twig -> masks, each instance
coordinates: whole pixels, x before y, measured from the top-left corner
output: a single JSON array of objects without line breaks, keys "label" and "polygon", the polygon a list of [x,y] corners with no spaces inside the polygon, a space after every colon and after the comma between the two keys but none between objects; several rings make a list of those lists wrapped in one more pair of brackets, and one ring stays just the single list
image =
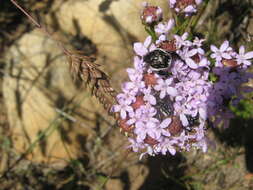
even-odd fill
[{"label": "twig", "polygon": [[89,129],[91,128],[91,126],[87,126],[87,124],[82,123],[68,113],[61,109],[55,108],[57,109],[55,109],[57,113],[58,113],[68,120],[74,123],[76,123],[82,127],[82,128]]},{"label": "twig", "polygon": [[14,0],[10,0],[15,6],[23,12],[23,14],[25,14],[30,20],[35,26],[36,24],[36,27],[41,28],[42,28],[40,24],[30,15]]},{"label": "twig", "polygon": [[59,40],[55,39],[51,33],[44,27],[33,17],[23,8],[14,0],[10,0],[21,12],[27,16],[27,17],[32,23],[33,24],[51,39],[54,40],[61,49],[66,56],[70,56],[71,53],[64,47],[62,43],[59,42]]}]

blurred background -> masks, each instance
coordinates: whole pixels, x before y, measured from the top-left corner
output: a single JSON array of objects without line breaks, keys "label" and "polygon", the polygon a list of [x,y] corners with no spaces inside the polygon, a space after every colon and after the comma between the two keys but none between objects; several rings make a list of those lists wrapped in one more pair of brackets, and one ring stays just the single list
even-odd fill
[{"label": "blurred background", "polygon": [[[195,150],[185,153],[178,153],[174,156],[169,156],[146,157],[140,161],[138,155],[127,150],[128,142],[126,137],[120,133],[115,120],[110,117],[85,85],[78,81],[73,82],[69,69],[68,61],[56,42],[34,27],[24,15],[8,0],[0,1],[0,107],[0,189],[35,190],[45,189],[100,190],[210,190],[253,190],[253,94],[249,95],[246,100],[242,101],[239,107],[234,109],[236,116],[228,129],[209,129],[208,135],[211,145],[207,153]],[[138,41],[142,41],[147,37],[140,20],[141,0],[21,0],[17,2],[30,13],[46,28],[68,49],[81,51],[84,55],[97,57],[97,62],[110,78],[112,86],[119,92],[121,82],[128,80],[125,69],[132,66],[133,55],[132,44]],[[207,42],[218,45],[226,39],[230,41],[232,46],[236,49],[241,45],[245,45],[248,51],[253,51],[253,0],[211,0],[196,26],[196,33],[202,33]],[[148,0],[152,4],[161,6],[164,11],[165,18],[169,18],[171,14],[166,0]]]}]

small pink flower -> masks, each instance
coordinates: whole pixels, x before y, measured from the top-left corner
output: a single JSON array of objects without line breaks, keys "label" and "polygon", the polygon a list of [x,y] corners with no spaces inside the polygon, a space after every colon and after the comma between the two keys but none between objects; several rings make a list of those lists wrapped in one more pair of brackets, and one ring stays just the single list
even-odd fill
[{"label": "small pink flower", "polygon": [[140,109],[138,109],[134,112],[129,113],[129,115],[130,119],[126,122],[128,125],[133,125],[134,123],[137,127],[143,123],[143,118],[141,117],[143,117]]},{"label": "small pink flower", "polygon": [[198,5],[203,2],[201,1],[203,0],[194,0],[196,1],[192,0],[191,1],[187,0],[169,0],[170,9],[171,8],[172,8],[178,13],[185,13],[185,16],[190,16],[194,13],[197,12],[197,5]]},{"label": "small pink flower", "polygon": [[136,100],[136,97],[128,91],[127,91],[123,89],[123,92],[125,93],[121,93],[117,95],[117,100],[121,99],[125,101],[126,103],[126,104],[130,105],[132,103]]},{"label": "small pink flower", "polygon": [[245,47],[243,46],[242,45],[239,49],[239,53],[236,57],[236,59],[238,63],[239,64],[243,64],[247,66],[250,66],[251,65],[251,61],[248,61],[253,58],[253,51],[251,51],[247,53],[245,53]]},{"label": "small pink flower", "polygon": [[169,129],[168,131],[167,129],[171,123],[172,121],[172,119],[171,118],[167,118],[163,120],[160,125],[158,129],[156,130],[159,131],[160,135],[166,136],[167,137],[171,136],[170,131],[169,133]]},{"label": "small pink flower", "polygon": [[163,99],[166,95],[167,94],[173,97],[175,97],[177,94],[177,90],[173,87],[171,86],[173,79],[174,78],[171,78],[166,80],[160,79],[157,81],[158,84],[154,86],[154,89],[158,91],[160,91],[160,98]]},{"label": "small pink flower", "polygon": [[161,154],[166,155],[168,151],[171,155],[175,155],[176,154],[176,150],[174,145],[178,143],[177,140],[169,139],[164,139],[162,143],[161,143],[155,147],[154,151],[158,153],[163,153]]},{"label": "small pink flower", "polygon": [[138,91],[144,88],[145,86],[145,85],[144,81],[135,80],[135,81],[130,82],[126,82],[122,85],[122,89],[127,90],[125,91],[129,91],[129,93],[136,95]]},{"label": "small pink flower", "polygon": [[196,37],[193,42],[193,45],[196,46],[198,54],[203,55],[205,54],[205,52],[202,48],[203,45],[201,44],[206,40],[204,39],[200,39],[197,37]]},{"label": "small pink flower", "polygon": [[228,41],[224,41],[222,45],[221,45],[219,49],[216,46],[212,45],[210,46],[211,50],[213,53],[211,54],[211,58],[216,59],[217,62],[220,62],[223,58],[226,59],[230,59],[232,58],[230,54],[228,52],[232,50],[232,49],[233,48],[229,47],[229,43]]},{"label": "small pink flower", "polygon": [[138,143],[134,140],[136,139],[128,138],[128,140],[130,143],[130,145],[126,148],[131,148],[134,152],[138,152],[140,148],[141,149],[145,148],[145,147],[142,143]]},{"label": "small pink flower", "polygon": [[169,31],[174,27],[175,23],[174,19],[170,19],[167,23],[159,23],[157,26],[156,24],[155,31],[158,35],[159,34],[168,34]]},{"label": "small pink flower", "polygon": [[152,41],[152,37],[150,36],[148,36],[144,42],[144,43],[139,42],[135,43],[134,44],[134,50],[137,55],[143,56],[148,53],[148,49]]},{"label": "small pink flower", "polygon": [[189,41],[185,39],[187,39],[189,34],[186,32],[181,36],[175,35],[174,36],[174,37],[176,41],[176,45],[177,49],[179,49],[183,46],[190,46],[193,44]]},{"label": "small pink flower", "polygon": [[142,60],[137,56],[135,56],[134,61],[134,68],[129,68],[126,70],[131,81],[140,81],[142,79],[143,75],[142,76],[143,70],[143,66],[144,64]]},{"label": "small pink flower", "polygon": [[133,108],[130,106],[129,106],[127,102],[121,99],[120,98],[118,102],[120,103],[118,105],[114,105],[113,107],[113,111],[116,112],[120,112],[120,115],[122,119],[126,119],[127,115],[127,113],[129,113],[133,112]]},{"label": "small pink flower", "polygon": [[193,13],[197,12],[197,9],[194,7],[196,6],[191,5],[187,6],[187,7],[183,9],[183,13],[184,12],[186,16],[189,16]]},{"label": "small pink flower", "polygon": [[193,69],[197,69],[198,67],[198,66],[192,58],[193,56],[197,54],[197,49],[188,50],[188,48],[185,48],[181,51],[179,51],[179,54],[181,57],[186,63],[189,67]]},{"label": "small pink flower", "polygon": [[156,99],[151,93],[151,89],[150,85],[147,89],[143,89],[144,99],[144,101],[146,101],[152,105],[155,105],[156,103]]},{"label": "small pink flower", "polygon": [[210,61],[205,57],[203,57],[205,56],[201,57],[201,59],[199,63],[197,64],[201,67],[208,67],[210,65]]}]

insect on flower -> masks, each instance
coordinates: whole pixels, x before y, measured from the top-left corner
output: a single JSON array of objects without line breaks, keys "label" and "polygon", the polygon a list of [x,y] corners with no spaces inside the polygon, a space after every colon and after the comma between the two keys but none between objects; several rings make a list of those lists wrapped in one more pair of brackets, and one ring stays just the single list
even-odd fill
[{"label": "insect on flower", "polygon": [[163,100],[159,98],[158,99],[156,107],[157,107],[158,112],[158,116],[160,119],[165,118],[172,116],[174,112],[173,103],[169,98],[170,97],[165,97]]},{"label": "insect on flower", "polygon": [[151,70],[158,73],[158,74],[163,75],[167,72],[170,67],[172,62],[172,53],[159,48],[160,49],[156,49],[150,52],[144,56],[144,62],[146,62]]},{"label": "insect on flower", "polygon": [[197,115],[194,117],[190,115],[186,115],[187,121],[188,119],[189,124],[186,128],[186,130],[191,131],[192,131],[192,130],[194,126],[199,124],[199,115]]}]

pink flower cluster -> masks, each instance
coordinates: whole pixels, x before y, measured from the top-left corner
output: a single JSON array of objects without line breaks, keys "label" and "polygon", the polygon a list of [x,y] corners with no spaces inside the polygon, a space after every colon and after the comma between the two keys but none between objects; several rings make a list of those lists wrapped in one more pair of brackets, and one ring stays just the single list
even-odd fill
[{"label": "pink flower cluster", "polygon": [[243,85],[253,78],[253,74],[246,71],[252,64],[250,60],[253,59],[253,51],[245,53],[245,47],[243,46],[239,47],[239,52],[234,51],[232,47],[230,47],[228,41],[224,41],[219,48],[213,45],[210,46],[211,52],[212,52],[210,56],[212,61],[214,61],[214,67],[211,72],[216,75],[219,80],[213,84],[212,91],[211,95],[209,96],[209,100],[208,108],[209,118],[212,118],[216,127],[221,123],[224,127],[228,127],[230,119],[234,117],[233,113],[228,109],[228,103],[235,106],[244,98],[244,94],[248,93],[253,91],[252,87]]},{"label": "pink flower cluster", "polygon": [[228,41],[224,41],[222,45],[218,49],[216,46],[212,45],[211,46],[211,52],[212,50],[211,58],[215,59],[215,66],[218,67],[228,66],[233,67],[237,67],[239,66],[243,68],[248,68],[251,64],[250,58],[251,60],[253,57],[253,53],[252,51],[247,53],[245,51],[245,47],[243,46],[242,45],[239,49],[239,53],[235,52],[229,45],[229,43]]},{"label": "pink flower cluster", "polygon": [[[175,35],[173,41],[169,41],[165,35],[161,35],[157,42],[153,44],[150,36],[146,39],[144,43],[135,43],[134,48],[136,55],[134,59],[134,68],[127,69],[130,81],[123,84],[122,89],[123,93],[121,93],[117,96],[118,104],[113,107],[113,112],[119,112],[121,119],[119,123],[122,130],[132,134],[132,138],[130,138],[131,146],[135,152],[143,148],[147,149],[146,153],[151,155],[160,153],[165,154],[169,152],[174,155],[176,153],[176,149],[181,150],[189,150],[193,145],[206,151],[206,146],[204,132],[204,126],[206,118],[206,103],[210,85],[207,72],[209,64],[200,45],[201,41],[196,38],[193,42],[186,40],[187,33],[182,36]],[[169,76],[163,76],[153,72],[143,59],[148,53],[163,46],[166,47],[176,47],[171,67],[168,70]]]},{"label": "pink flower cluster", "polygon": [[[241,85],[248,81],[253,76],[245,71],[251,64],[253,56],[253,51],[246,53],[244,46],[241,46],[238,53],[233,50],[228,41],[225,41],[219,48],[213,45],[210,46],[212,54],[208,57],[203,47],[204,39],[199,39],[198,37],[190,38],[187,32],[182,35],[172,35],[169,39],[168,34],[174,26],[174,21],[170,20],[166,23],[157,23],[154,27],[158,40],[153,41],[151,36],[147,37],[144,43],[138,42],[133,45],[135,53],[133,69],[128,67],[127,72],[130,80],[122,85],[122,93],[117,95],[118,104],[113,106],[113,112],[118,112],[120,117],[119,124],[120,129],[129,135],[130,147],[136,152],[142,152],[142,156],[146,154],[153,155],[169,153],[173,155],[178,151],[188,151],[192,148],[202,149],[203,152],[207,151],[206,124],[212,122],[217,126],[221,124],[228,125],[229,121],[233,116],[232,112],[227,108],[229,103],[236,105],[243,97],[243,92],[249,92],[253,90],[249,87]],[[215,81],[210,80],[211,74],[216,76],[217,80]]]}]

